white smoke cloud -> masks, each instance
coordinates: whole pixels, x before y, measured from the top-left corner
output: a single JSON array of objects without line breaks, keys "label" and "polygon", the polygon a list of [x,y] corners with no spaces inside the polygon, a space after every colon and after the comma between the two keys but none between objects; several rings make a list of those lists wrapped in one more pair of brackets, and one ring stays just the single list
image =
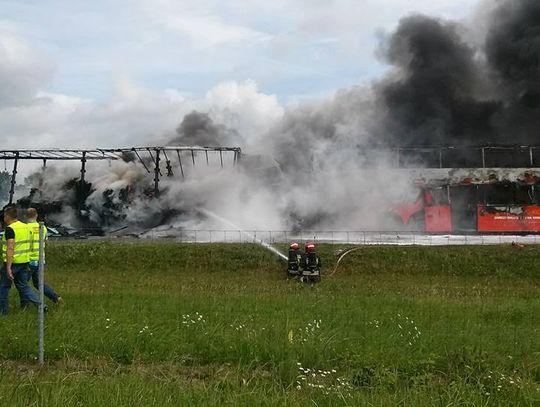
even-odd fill
[{"label": "white smoke cloud", "polygon": [[265,143],[262,137],[283,118],[284,109],[279,103],[275,95],[266,95],[259,92],[257,85],[253,80],[248,80],[242,83],[231,81],[219,84],[206,93],[206,102],[210,106],[209,115],[216,121],[237,130],[244,138],[250,151],[263,151]]}]

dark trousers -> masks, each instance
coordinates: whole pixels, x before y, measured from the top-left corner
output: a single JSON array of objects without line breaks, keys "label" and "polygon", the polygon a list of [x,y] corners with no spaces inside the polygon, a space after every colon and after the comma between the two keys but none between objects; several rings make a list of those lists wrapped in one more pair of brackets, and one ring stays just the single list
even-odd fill
[{"label": "dark trousers", "polygon": [[[28,280],[32,279],[33,286],[39,291],[39,266],[29,265]],[[44,285],[44,295],[51,300],[56,303],[58,300],[58,295],[53,288],[45,284]],[[23,308],[28,305],[28,301],[26,301],[21,298],[21,307]]]},{"label": "dark trousers", "polygon": [[[12,266],[13,278],[14,276],[13,282],[19,293],[21,300],[27,303],[32,303],[37,307],[40,303],[38,294],[28,286],[28,263],[24,263],[22,264],[13,264]],[[5,263],[0,271],[0,314],[7,314],[9,311],[9,294],[12,284],[12,280],[9,279],[7,275],[7,271]]]}]

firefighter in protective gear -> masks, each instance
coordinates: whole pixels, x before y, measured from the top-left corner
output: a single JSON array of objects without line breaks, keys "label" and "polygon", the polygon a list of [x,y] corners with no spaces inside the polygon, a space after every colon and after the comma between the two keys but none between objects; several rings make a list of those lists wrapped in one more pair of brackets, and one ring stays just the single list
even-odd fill
[{"label": "firefighter in protective gear", "polygon": [[315,243],[307,241],[305,245],[305,251],[303,261],[303,276],[307,276],[309,281],[320,281],[320,275],[321,261],[315,250]]},{"label": "firefighter in protective gear", "polygon": [[288,276],[292,276],[300,274],[301,272],[302,257],[299,244],[295,242],[290,244],[288,254]]},{"label": "firefighter in protective gear", "polygon": [[[29,261],[29,274],[28,278],[32,280],[33,286],[39,290],[39,224],[37,221],[38,215],[36,208],[28,208],[26,212],[27,224],[30,229],[31,235],[31,249]],[[44,285],[44,295],[55,303],[58,303],[60,297],[58,295],[53,288],[45,284]],[[29,304],[21,299],[21,307],[24,308]],[[44,227],[44,241],[47,236],[47,228]],[[45,241],[43,243],[45,246]]]},{"label": "firefighter in protective gear", "polygon": [[19,221],[17,217],[17,209],[13,207],[4,208],[4,221],[6,226],[2,238],[2,254],[3,266],[0,271],[0,314],[7,314],[9,310],[9,293],[12,283],[14,283],[19,293],[21,300],[29,303],[33,303],[36,307],[40,305],[39,296],[28,285],[28,268],[30,259],[31,245],[31,238],[30,231],[27,224]]}]

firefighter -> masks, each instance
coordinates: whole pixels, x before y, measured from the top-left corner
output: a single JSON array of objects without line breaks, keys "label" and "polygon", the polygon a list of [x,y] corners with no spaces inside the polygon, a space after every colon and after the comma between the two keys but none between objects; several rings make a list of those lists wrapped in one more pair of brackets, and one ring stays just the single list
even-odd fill
[{"label": "firefighter", "polygon": [[9,309],[9,293],[13,281],[23,302],[32,303],[36,306],[40,306],[40,301],[37,293],[28,286],[28,269],[30,258],[30,252],[31,240],[30,231],[27,224],[19,221],[17,217],[17,209],[13,207],[4,208],[4,221],[6,226],[2,238],[2,254],[3,266],[0,272],[0,314],[7,314]]},{"label": "firefighter", "polygon": [[[26,212],[27,224],[31,232],[31,247],[28,278],[32,280],[33,286],[39,290],[39,223],[37,222],[38,214],[36,208],[28,208]],[[58,303],[61,299],[51,286],[44,284],[44,295],[55,303]],[[21,308],[26,308],[27,302],[21,298]],[[44,227],[44,241],[47,237],[47,228]],[[44,246],[45,242],[43,242]]]},{"label": "firefighter", "polygon": [[320,273],[321,261],[315,250],[316,248],[314,243],[309,241],[305,243],[304,263],[303,270],[303,275],[308,277],[309,280],[314,281],[320,281]]},{"label": "firefighter", "polygon": [[302,255],[300,251],[300,245],[296,242],[290,243],[288,254],[288,274],[289,276],[293,275],[297,275],[301,273]]}]

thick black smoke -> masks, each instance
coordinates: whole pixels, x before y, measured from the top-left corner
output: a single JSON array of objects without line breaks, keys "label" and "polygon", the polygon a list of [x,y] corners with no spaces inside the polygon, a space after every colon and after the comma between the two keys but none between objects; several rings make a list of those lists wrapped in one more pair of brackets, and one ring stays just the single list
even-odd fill
[{"label": "thick black smoke", "polygon": [[522,144],[537,144],[540,120],[540,3],[536,0],[507,0],[499,3],[490,17],[488,32],[484,47],[473,48],[463,36],[466,30],[458,24],[424,16],[413,16],[402,19],[397,30],[382,46],[384,59],[396,68],[396,75],[378,85],[380,106],[384,113],[379,134],[380,138],[390,143],[404,146],[441,145],[464,145],[493,143]]},{"label": "thick black smoke", "polygon": [[485,44],[485,51],[489,65],[496,75],[496,85],[505,105],[504,116],[500,119],[501,131],[512,141],[529,144],[537,144],[540,139],[539,135],[540,123],[540,2],[536,0],[508,0],[495,10]]},{"label": "thick black smoke", "polygon": [[185,116],[176,130],[178,137],[176,137],[169,142],[172,145],[201,146],[209,146],[207,147],[220,146],[239,145],[241,139],[237,131],[229,128],[223,125],[214,123],[208,114],[200,112],[194,111]]},{"label": "thick black smoke", "polygon": [[423,16],[413,16],[402,19],[399,26],[386,45],[385,59],[397,68],[399,79],[384,83],[380,90],[380,94],[386,113],[383,123],[383,136],[389,143],[406,146],[478,144],[493,141],[497,134],[494,123],[495,117],[501,110],[501,102],[481,100],[475,92],[482,77],[479,63],[474,59],[475,51],[459,36],[459,25]]},{"label": "thick black smoke", "polygon": [[373,147],[403,146],[463,146],[497,144],[518,144],[535,145],[539,143],[540,118],[540,0],[504,0],[495,4],[491,12],[482,17],[488,20],[485,40],[478,42],[466,37],[470,31],[463,24],[422,15],[414,15],[403,18],[394,32],[382,41],[378,54],[393,68],[388,75],[371,86],[357,87],[340,91],[331,100],[290,110],[271,133],[274,157],[280,162],[283,170],[306,174],[313,170],[366,160],[366,151]]}]

